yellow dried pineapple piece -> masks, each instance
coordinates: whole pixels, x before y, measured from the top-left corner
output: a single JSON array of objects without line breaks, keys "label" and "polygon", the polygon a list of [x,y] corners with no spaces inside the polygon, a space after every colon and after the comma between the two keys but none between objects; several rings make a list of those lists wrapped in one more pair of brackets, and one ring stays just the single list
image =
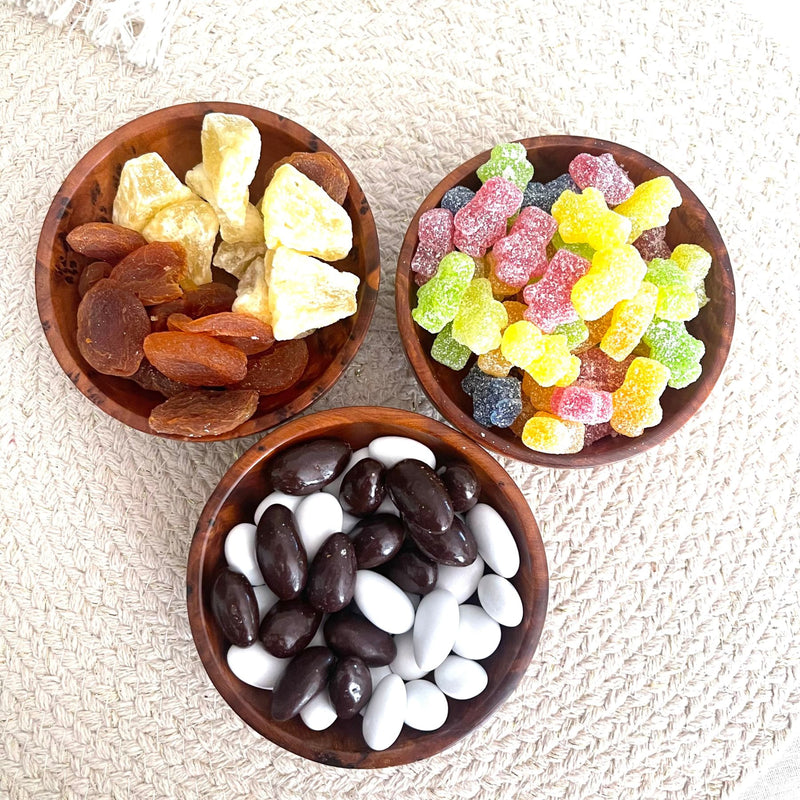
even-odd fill
[{"label": "yellow dried pineapple piece", "polygon": [[247,207],[249,199],[249,186],[254,177],[261,150],[261,139],[258,128],[244,116],[218,113],[209,113],[204,117],[201,132],[202,162],[214,199],[214,204],[233,227],[240,228],[245,225]]},{"label": "yellow dried pineapple piece", "polygon": [[232,305],[232,311],[248,315],[259,319],[267,324],[271,324],[271,316],[269,300],[270,292],[269,288],[271,267],[274,253],[268,250],[263,257],[258,257],[252,260],[239,281],[237,288],[237,296]]},{"label": "yellow dried pineapple piece", "polygon": [[200,198],[193,197],[187,200],[170,205],[158,212],[141,231],[147,241],[163,241],[178,242],[185,248],[187,257],[187,279],[196,285],[212,282],[211,263],[218,227],[217,217],[212,207]]},{"label": "yellow dried pineapple piece", "polygon": [[112,221],[116,224],[141,232],[147,223],[161,210],[169,205],[189,199],[193,197],[192,191],[179,180],[157,153],[151,152],[127,161],[123,166],[117,191],[113,204]]},{"label": "yellow dried pineapple piece", "polygon": [[277,169],[272,180],[266,190],[261,207],[264,220],[264,237],[268,248],[275,249],[281,245],[302,254],[333,261],[343,258],[348,254],[352,246],[352,224],[349,216],[342,206],[333,201],[322,188],[288,163]]},{"label": "yellow dried pineapple piece", "polygon": [[213,265],[220,268],[241,279],[250,264],[254,259],[265,255],[266,249],[264,243],[250,243],[246,242],[232,243],[222,241],[217,248],[212,261]]},{"label": "yellow dried pineapple piece", "polygon": [[357,309],[356,293],[359,285],[359,278],[351,273],[341,271],[322,261],[281,246],[274,252],[269,279],[269,303],[273,332],[276,340],[293,339],[352,315]]}]

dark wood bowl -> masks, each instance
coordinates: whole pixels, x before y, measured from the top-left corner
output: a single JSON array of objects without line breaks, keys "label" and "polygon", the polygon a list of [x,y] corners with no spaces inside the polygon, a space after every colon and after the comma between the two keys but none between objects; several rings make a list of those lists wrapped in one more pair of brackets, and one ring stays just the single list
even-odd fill
[{"label": "dark wood bowl", "polygon": [[671,177],[683,198],[682,205],[671,213],[666,238],[672,248],[681,243],[699,244],[711,254],[713,261],[706,283],[709,302],[687,326],[688,332],[705,342],[706,352],[702,361],[703,373],[696,382],[681,390],[667,388],[662,397],[663,421],[636,438],[607,437],[576,454],[558,455],[539,453],[528,448],[508,429],[482,427],[472,418],[472,400],[461,389],[461,381],[474,360],[462,371],[456,372],[434,361],[429,354],[434,336],[414,323],[410,311],[416,304],[416,288],[410,266],[417,244],[418,220],[423,213],[438,206],[445,192],[457,185],[465,185],[475,190],[481,186],[475,170],[490,157],[489,151],[480,154],[461,165],[439,182],[423,202],[409,225],[398,258],[395,292],[397,323],[407,357],[426,395],[448,421],[475,441],[499,454],[537,465],[560,468],[591,467],[626,459],[663,442],[683,425],[701,406],[717,381],[729,352],[735,320],[735,295],[733,271],[725,244],[709,212],[687,185],[669,170],[643,154],[617,143],[585,137],[555,135],[521,139],[535,168],[534,179],[545,183],[566,172],[570,161],[579,153],[611,153],[636,184],[664,174]]},{"label": "dark wood bowl", "polygon": [[[36,293],[40,318],[48,341],[56,359],[79,390],[106,413],[132,427],[151,434],[189,441],[216,441],[259,433],[303,411],[332,387],[357,352],[367,332],[376,303],[380,277],[380,261],[377,232],[369,203],[354,176],[345,165],[351,182],[344,206],[352,219],[354,243],[349,255],[335,265],[360,277],[357,313],[306,338],[310,359],[304,375],[295,386],[277,395],[262,397],[254,416],[236,429],[222,435],[193,438],[153,433],[147,422],[152,408],[165,399],[159,394],[142,389],[130,380],[100,374],[83,360],[76,343],[77,278],[88,260],[68,248],[64,237],[73,228],[88,221],[109,221],[122,166],[128,159],[156,150],[182,181],[186,171],[201,161],[200,129],[206,112],[222,112],[247,116],[261,133],[262,146],[260,163],[251,188],[251,198],[255,201],[263,194],[266,170],[276,161],[296,151],[333,151],[314,134],[288,119],[266,110],[236,103],[200,102],[168,107],[143,116],[120,127],[97,144],[78,162],[57,193],[44,220],[36,256]],[[214,267],[215,276],[226,282],[231,278]]]},{"label": "dark wood bowl", "polygon": [[[205,669],[223,698],[245,722],[265,737],[292,752],[324,764],[353,768],[376,768],[402,764],[426,758],[448,747],[482,723],[512,692],[522,678],[536,648],[544,622],[548,597],[548,573],[545,553],[537,524],[526,500],[506,472],[488,453],[448,426],[414,413],[391,408],[353,407],[320,412],[291,421],[267,435],[233,464],[210,497],[199,519],[189,553],[187,572],[187,605],[192,634]],[[287,446],[318,437],[339,437],[358,449],[380,435],[410,436],[428,445],[442,463],[459,460],[471,464],[482,484],[481,500],[492,504],[505,519],[520,549],[521,567],[512,581],[523,600],[524,618],[517,628],[504,628],[501,646],[484,664],[489,676],[489,688],[471,701],[451,701],[448,721],[437,732],[423,733],[404,727],[399,739],[387,751],[371,751],[364,742],[360,730],[361,719],[339,720],[326,731],[312,732],[298,718],[279,723],[270,718],[271,692],[246,685],[229,672],[225,658],[227,644],[210,612],[209,595],[214,572],[223,561],[224,537],[239,522],[252,521],[257,504],[272,490],[263,469],[269,460]]]}]

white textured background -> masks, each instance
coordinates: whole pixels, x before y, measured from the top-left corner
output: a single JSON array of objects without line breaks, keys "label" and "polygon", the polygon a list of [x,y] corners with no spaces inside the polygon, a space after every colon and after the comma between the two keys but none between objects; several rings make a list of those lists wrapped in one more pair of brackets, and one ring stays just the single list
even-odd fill
[{"label": "white textured background", "polygon": [[[800,712],[800,543],[798,539],[798,284],[797,271],[799,84],[788,56],[736,5],[671,0],[458,2],[297,4],[195,0],[178,20],[164,68],[157,74],[137,70],[109,50],[95,50],[80,31],[64,32],[0,4],[0,387],[0,797],[21,798],[398,798],[678,799],[727,797],[782,743]],[[241,100],[281,112],[316,132],[347,160],[371,200],[381,239],[384,281],[370,335],[348,373],[318,407],[368,402],[432,412],[402,358],[394,320],[393,271],[402,235],[419,202],[443,173],[496,141],[548,133],[592,134],[634,146],[678,172],[709,206],[729,247],[736,273],[739,311],[733,349],[723,379],[700,414],[664,446],[626,463],[592,471],[563,472],[506,464],[529,498],[541,526],[551,569],[551,607],[541,645],[519,690],[487,725],[444,754],[408,767],[363,774],[318,767],[272,746],[244,726],[213,690],[195,653],[185,613],[184,572],[191,533],[204,501],[228,465],[254,441],[191,446],[147,437],[112,421],[74,390],[48,350],[35,310],[32,256],[49,200],[73,164],[104,134],[157,106],[199,99]]]}]

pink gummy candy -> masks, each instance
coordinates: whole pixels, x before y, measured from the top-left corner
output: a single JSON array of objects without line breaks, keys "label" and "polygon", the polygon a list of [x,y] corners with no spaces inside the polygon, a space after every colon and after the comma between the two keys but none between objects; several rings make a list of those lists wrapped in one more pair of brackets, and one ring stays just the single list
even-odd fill
[{"label": "pink gummy candy", "polygon": [[507,219],[518,211],[522,202],[523,194],[515,184],[501,177],[493,177],[486,181],[473,198],[456,213],[454,221],[454,245],[463,252],[474,257],[483,257],[488,249],[507,232]]},{"label": "pink gummy candy", "polygon": [[525,286],[532,277],[543,275],[548,266],[546,248],[558,227],[556,220],[546,212],[535,206],[522,208],[509,234],[496,242],[493,249],[496,276],[506,284],[519,288]]},{"label": "pink gummy candy", "polygon": [[579,422],[590,425],[598,424],[610,421],[613,411],[612,396],[609,392],[581,386],[572,385],[564,388],[556,388],[551,397],[550,405],[552,412],[563,419]]},{"label": "pink gummy candy", "polygon": [[572,289],[578,279],[587,273],[591,266],[590,261],[566,249],[560,249],[554,255],[540,281],[525,288],[523,297],[528,306],[523,317],[546,333],[551,333],[558,325],[578,320],[579,316],[574,307],[571,298]]},{"label": "pink gummy candy", "polygon": [[442,208],[433,208],[421,215],[418,226],[418,237],[419,243],[410,267],[415,274],[415,282],[420,286],[425,284],[435,273],[439,263],[444,256],[453,251],[453,215],[449,210]]},{"label": "pink gummy candy", "polygon": [[643,260],[648,262],[656,258],[661,259],[669,259],[673,251],[665,241],[666,227],[662,226],[643,231],[637,239],[632,244],[639,252]]},{"label": "pink gummy candy", "polygon": [[581,385],[588,385],[592,388],[613,393],[623,384],[628,367],[635,357],[633,353],[622,361],[618,362],[604,353],[597,346],[580,354],[581,365],[578,380]]},{"label": "pink gummy candy", "polygon": [[582,153],[575,157],[569,165],[569,174],[578,187],[582,190],[588,187],[594,187],[603,193],[606,203],[610,207],[620,204],[632,195],[635,186],[623,168],[617,164],[613,156],[609,153],[593,156],[587,153]]}]

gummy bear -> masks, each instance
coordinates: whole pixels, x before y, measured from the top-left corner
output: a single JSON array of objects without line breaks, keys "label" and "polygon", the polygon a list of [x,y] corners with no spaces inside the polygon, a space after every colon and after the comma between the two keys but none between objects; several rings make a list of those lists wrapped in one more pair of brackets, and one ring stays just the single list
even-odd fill
[{"label": "gummy bear", "polygon": [[571,298],[578,315],[585,320],[596,320],[613,308],[620,300],[631,299],[636,293],[648,269],[637,250],[629,244],[617,247],[598,251],[593,258],[591,269],[583,277],[579,278],[572,289]]},{"label": "gummy bear", "polygon": [[456,186],[446,192],[441,201],[440,206],[449,211],[454,215],[464,207],[467,203],[473,199],[476,193],[472,190],[465,186]]},{"label": "gummy bear", "polygon": [[653,259],[648,265],[645,280],[658,287],[658,293],[655,314],[659,318],[672,321],[681,321],[691,319],[697,315],[699,309],[697,296],[689,281],[687,273],[680,269],[674,261],[666,259]]},{"label": "gummy bear", "polygon": [[590,261],[592,260],[595,250],[587,244],[583,243],[566,243],[557,230],[551,240],[550,245],[554,253],[561,249],[566,249]]},{"label": "gummy bear", "polygon": [[610,421],[595,425],[586,425],[584,436],[584,449],[592,445],[593,443],[609,436],[615,437],[618,435],[611,426]]},{"label": "gummy bear", "polygon": [[566,243],[586,243],[597,251],[618,247],[627,241],[631,230],[631,223],[628,218],[608,209],[602,194],[598,189],[590,187],[579,194],[567,191],[554,203],[551,212],[559,224],[559,233]]},{"label": "gummy bear", "polygon": [[472,396],[481,388],[487,386],[489,381],[491,380],[491,376],[487,375],[481,371],[477,364],[474,364],[466,376],[462,379],[461,386],[462,390],[468,395]]},{"label": "gummy bear", "polygon": [[495,270],[495,257],[493,251],[488,251],[484,259],[481,259],[487,268],[488,273],[486,276],[490,282],[495,299],[503,299],[515,296],[520,292],[518,287],[507,284],[498,277]]},{"label": "gummy bear", "polygon": [[[509,373],[513,365],[503,356],[499,347],[479,356],[477,363],[478,367],[485,373],[494,377],[506,377]],[[524,304],[514,301],[505,301],[503,305],[507,313],[508,325],[512,324],[521,320],[526,307]]]},{"label": "gummy bear", "polygon": [[555,202],[565,190],[580,194],[580,190],[568,174],[564,174],[547,183],[529,182],[525,188],[522,203],[522,207],[537,207],[549,214]]},{"label": "gummy bear", "polygon": [[612,414],[612,396],[609,392],[595,389],[584,386],[571,386],[564,388],[556,388],[553,392],[550,404],[552,413],[565,420],[570,420],[583,423],[587,425],[592,425],[610,421]]},{"label": "gummy bear", "polygon": [[554,454],[567,454],[580,452],[583,447],[584,435],[584,424],[579,422],[564,420],[548,412],[540,411],[530,418],[523,428],[522,441],[528,447],[539,452]]},{"label": "gummy bear", "polygon": [[520,381],[513,377],[497,378],[488,377],[486,381],[477,386],[472,396],[473,402],[473,417],[478,424],[485,426],[509,427],[519,415],[522,409],[522,403]]},{"label": "gummy bear", "polygon": [[418,235],[419,243],[411,263],[411,268],[415,275],[415,282],[419,285],[424,285],[434,274],[442,258],[453,250],[453,214],[447,210],[440,208],[434,208],[422,214],[419,220],[418,229]]},{"label": "gummy bear", "polygon": [[613,210],[631,220],[630,237],[627,241],[634,241],[646,230],[667,225],[672,208],[679,206],[682,201],[681,196],[670,176],[659,176],[636,186],[631,196]]},{"label": "gummy bear", "polygon": [[690,335],[686,330],[683,322],[655,319],[643,336],[643,341],[650,347],[650,357],[667,367],[670,371],[669,386],[676,389],[682,388],[692,383],[700,377],[702,370],[700,362],[705,352],[704,343]]},{"label": "gummy bear", "polygon": [[670,258],[672,252],[665,240],[666,230],[666,226],[660,226],[642,232],[637,239],[633,241],[633,245],[640,253],[644,261],[648,262],[655,258],[661,258],[665,259]]},{"label": "gummy bear", "polygon": [[634,359],[631,355],[619,363],[605,354],[598,348],[593,348],[580,355],[581,366],[578,380],[584,385],[589,385],[597,389],[612,392],[616,391],[623,383],[627,370]]},{"label": "gummy bear", "polygon": [[657,287],[647,281],[643,281],[636,295],[630,300],[622,300],[614,307],[611,323],[600,343],[600,349],[617,361],[621,361],[629,355],[640,341],[644,333],[654,318],[659,291]]},{"label": "gummy bear", "polygon": [[507,326],[502,335],[501,350],[502,355],[513,365],[523,369],[535,358],[540,354],[542,347],[541,341],[542,337],[541,331],[532,323],[523,319]]},{"label": "gummy bear", "polygon": [[580,373],[581,363],[580,358],[574,355],[570,355],[563,374],[557,379],[554,385],[557,387],[567,387],[574,383],[577,379]]},{"label": "gummy bear", "polygon": [[507,233],[507,219],[519,210],[522,198],[522,191],[513,183],[501,177],[492,177],[487,180],[471,201],[457,212],[454,219],[454,244],[460,250],[472,256],[483,256],[488,248]]},{"label": "gummy bear", "polygon": [[564,323],[558,325],[553,332],[556,334],[561,334],[567,337],[567,346],[572,353],[580,346],[587,342],[589,337],[589,330],[586,323],[579,319],[572,322]]},{"label": "gummy bear", "polygon": [[524,320],[509,326],[504,332],[501,347],[502,354],[508,361],[524,370],[542,386],[550,386],[575,370],[576,364],[568,349],[566,336],[542,334],[536,326]]},{"label": "gummy bear", "polygon": [[479,278],[472,281],[465,292],[453,322],[452,335],[455,340],[477,354],[483,354],[500,346],[503,330],[508,322],[507,313],[502,303],[493,299],[491,285],[487,279]]},{"label": "gummy bear", "polygon": [[581,350],[588,350],[598,345],[611,323],[613,315],[613,308],[601,317],[596,320],[586,320],[585,323],[589,334],[587,340],[581,346]]},{"label": "gummy bear", "polygon": [[471,282],[475,269],[475,264],[471,256],[461,253],[451,252],[442,259],[433,278],[417,291],[417,306],[412,312],[413,319],[423,328],[432,333],[439,333],[446,323],[453,320],[457,312],[463,296]]},{"label": "gummy bear", "polygon": [[703,282],[711,268],[712,258],[708,252],[700,246],[691,244],[680,244],[672,252],[670,258],[686,275],[690,285],[694,288]]},{"label": "gummy bear", "polygon": [[523,393],[521,399],[521,411],[513,423],[509,426],[511,431],[517,436],[521,438],[524,427],[528,420],[533,417],[537,410],[532,404],[529,398]]},{"label": "gummy bear", "polygon": [[628,368],[623,384],[612,394],[613,412],[610,422],[615,431],[629,437],[635,437],[641,435],[646,427],[657,425],[662,420],[662,410],[658,400],[665,389],[671,371],[659,362],[648,358],[636,357]]},{"label": "gummy bear", "polygon": [[601,191],[607,204],[611,206],[618,205],[630,197],[634,190],[634,185],[623,168],[617,164],[612,154],[604,153],[598,156],[593,156],[587,153],[582,153],[575,157],[569,165],[569,173],[577,186],[583,190],[590,186]]},{"label": "gummy bear", "polygon": [[523,395],[527,396],[533,407],[538,411],[551,411],[550,404],[551,399],[556,387],[542,387],[528,374],[524,372],[522,384]]},{"label": "gummy bear", "polygon": [[535,206],[521,210],[508,235],[498,240],[493,247],[494,267],[497,277],[506,284],[518,288],[525,286],[532,276],[542,276],[547,268],[547,245],[558,227],[556,222],[550,215]]},{"label": "gummy bear", "polygon": [[456,341],[452,335],[453,322],[449,322],[444,327],[435,337],[431,346],[431,357],[436,361],[456,371],[463,369],[466,365],[471,354],[470,348]]},{"label": "gummy bear", "polygon": [[534,167],[527,159],[527,152],[522,144],[514,142],[496,145],[491,151],[490,159],[477,170],[477,176],[485,184],[490,178],[501,177],[514,183],[522,193],[533,176]]},{"label": "gummy bear", "polygon": [[572,289],[576,282],[590,270],[592,263],[567,250],[558,250],[554,256],[541,280],[525,288],[523,295],[525,301],[528,305],[524,317],[544,332],[551,333],[558,325],[578,320],[578,315],[572,302],[571,295]]}]

